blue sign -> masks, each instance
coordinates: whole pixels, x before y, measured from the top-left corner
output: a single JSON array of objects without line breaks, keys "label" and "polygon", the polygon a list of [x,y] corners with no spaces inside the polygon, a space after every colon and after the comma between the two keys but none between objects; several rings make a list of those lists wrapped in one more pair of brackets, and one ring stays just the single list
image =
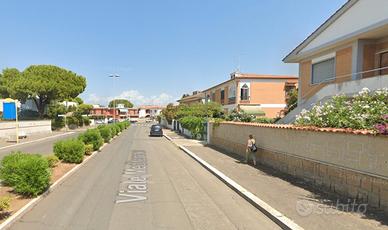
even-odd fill
[{"label": "blue sign", "polygon": [[8,120],[16,120],[16,107],[15,102],[3,102],[3,119]]}]

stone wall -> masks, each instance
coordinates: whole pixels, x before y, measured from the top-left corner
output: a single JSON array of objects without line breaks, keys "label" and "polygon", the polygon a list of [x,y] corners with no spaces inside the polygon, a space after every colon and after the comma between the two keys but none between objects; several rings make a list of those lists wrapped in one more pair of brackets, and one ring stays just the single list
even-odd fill
[{"label": "stone wall", "polygon": [[355,198],[367,203],[372,206],[382,208],[388,213],[388,138],[382,136],[362,135],[341,133],[309,131],[293,129],[271,128],[248,124],[222,123],[219,125],[210,124],[210,144],[222,149],[244,156],[246,142],[249,134],[254,134],[258,147],[257,158],[259,162],[270,167],[298,178],[300,178],[349,198]]},{"label": "stone wall", "polygon": [[[38,120],[36,121],[20,121],[18,122],[19,126],[19,132],[28,135],[30,135],[38,133],[45,133],[49,134],[52,132],[51,129],[51,120]],[[0,138],[8,138],[11,136],[16,136],[16,122],[14,121],[11,122],[5,121],[1,122],[0,123]]]}]

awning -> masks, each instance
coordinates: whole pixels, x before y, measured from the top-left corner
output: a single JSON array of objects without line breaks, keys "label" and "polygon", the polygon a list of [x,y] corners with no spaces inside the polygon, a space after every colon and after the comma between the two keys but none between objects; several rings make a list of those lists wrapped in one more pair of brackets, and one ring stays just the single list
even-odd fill
[{"label": "awning", "polygon": [[258,116],[264,116],[265,114],[265,113],[260,107],[256,106],[240,105],[240,110],[243,110],[246,114]]}]

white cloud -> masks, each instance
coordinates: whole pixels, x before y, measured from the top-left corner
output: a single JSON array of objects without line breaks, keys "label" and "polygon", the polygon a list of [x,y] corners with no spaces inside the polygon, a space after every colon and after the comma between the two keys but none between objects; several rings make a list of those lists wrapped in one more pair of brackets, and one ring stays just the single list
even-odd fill
[{"label": "white cloud", "polygon": [[94,93],[90,93],[92,94],[89,94],[87,99],[87,103],[94,104],[104,104],[106,101],[106,99],[101,97]]},{"label": "white cloud", "polygon": [[[142,105],[168,105],[166,104],[176,101],[173,99],[175,98],[170,95],[166,93],[161,93],[160,95],[146,96],[145,96],[138,91],[136,90],[127,90],[114,97],[114,98],[121,99],[127,99],[137,106]],[[105,98],[99,96],[93,93],[91,93],[88,97],[88,101],[89,103],[98,104],[106,104],[113,99],[113,97],[109,97]]]}]

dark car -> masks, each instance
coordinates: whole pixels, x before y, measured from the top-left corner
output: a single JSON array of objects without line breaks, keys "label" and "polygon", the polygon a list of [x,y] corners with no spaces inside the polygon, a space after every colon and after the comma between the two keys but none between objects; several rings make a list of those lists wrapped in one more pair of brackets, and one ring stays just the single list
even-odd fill
[{"label": "dark car", "polygon": [[152,125],[150,131],[150,136],[163,136],[163,132],[162,127],[161,125]]}]

